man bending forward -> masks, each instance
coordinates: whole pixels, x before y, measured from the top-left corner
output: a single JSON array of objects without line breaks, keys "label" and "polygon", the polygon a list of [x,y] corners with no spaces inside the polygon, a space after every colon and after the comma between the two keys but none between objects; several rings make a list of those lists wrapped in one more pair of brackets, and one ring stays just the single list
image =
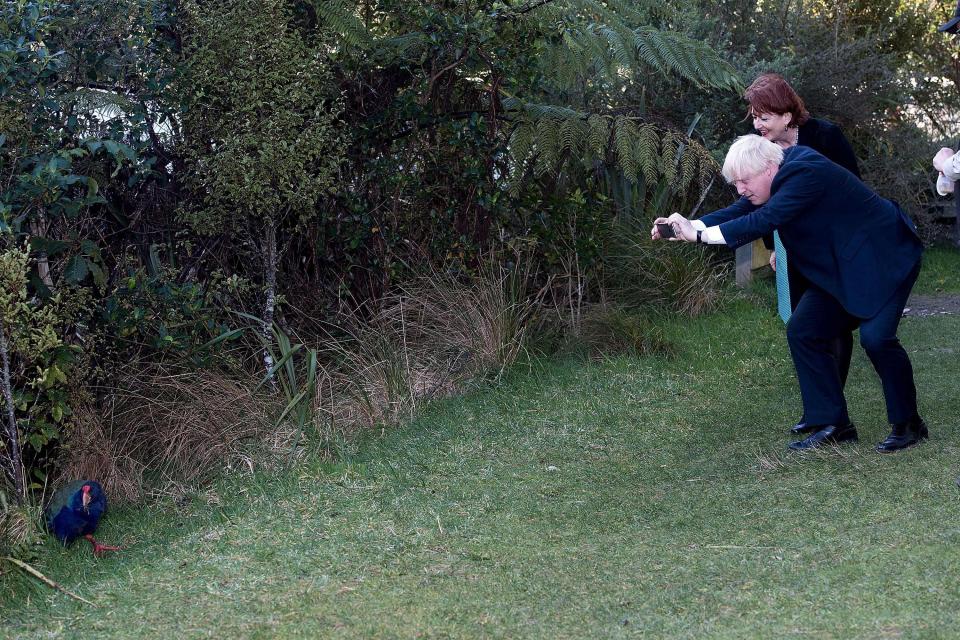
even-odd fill
[{"label": "man bending forward", "polygon": [[[882,453],[893,452],[912,446],[928,436],[928,429],[919,415],[911,362],[895,334],[909,294],[919,272],[922,247],[913,224],[897,204],[880,197],[849,172],[808,147],[795,146],[785,150],[758,135],[744,135],[731,146],[724,163],[723,175],[746,198],[693,222],[676,213],[655,223],[670,223],[678,240],[740,247],[777,229],[793,265],[812,285],[803,294],[787,326],[787,337],[800,387],[807,422],[818,427],[806,438],[788,445],[795,450],[858,439],[856,429],[850,421],[837,366],[828,346],[834,338],[859,326],[860,341],[881,380],[892,433],[875,448]],[[655,224],[651,238],[661,238]]]}]

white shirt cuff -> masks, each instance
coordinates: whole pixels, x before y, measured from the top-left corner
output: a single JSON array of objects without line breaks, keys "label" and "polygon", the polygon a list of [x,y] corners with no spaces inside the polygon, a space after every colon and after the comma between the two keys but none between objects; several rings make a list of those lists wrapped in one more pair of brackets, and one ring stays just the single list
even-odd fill
[{"label": "white shirt cuff", "polygon": [[708,244],[720,244],[727,245],[726,241],[721,232],[718,226],[713,226],[711,227],[704,227],[703,233],[701,235],[701,240]]},{"label": "white shirt cuff", "polygon": [[693,219],[695,220],[690,220],[694,230],[702,230],[706,229],[706,225],[702,221],[698,219]]}]

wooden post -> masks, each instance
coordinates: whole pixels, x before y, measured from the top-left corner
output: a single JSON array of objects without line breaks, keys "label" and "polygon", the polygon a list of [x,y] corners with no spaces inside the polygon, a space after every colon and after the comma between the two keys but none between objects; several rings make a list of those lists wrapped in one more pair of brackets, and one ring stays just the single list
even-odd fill
[{"label": "wooden post", "polygon": [[746,286],[752,279],[754,271],[768,265],[771,252],[765,248],[762,240],[759,239],[747,245],[742,246],[736,250],[735,254],[736,266],[736,284],[742,287]]},{"label": "wooden post", "polygon": [[752,278],[752,264],[753,244],[751,243],[737,248],[735,252],[736,270],[736,285],[743,287],[748,285]]}]

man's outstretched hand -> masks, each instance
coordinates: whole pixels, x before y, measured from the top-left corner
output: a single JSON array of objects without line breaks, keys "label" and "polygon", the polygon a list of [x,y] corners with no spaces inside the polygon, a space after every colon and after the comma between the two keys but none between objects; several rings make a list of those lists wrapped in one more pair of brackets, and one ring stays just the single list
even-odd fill
[{"label": "man's outstretched hand", "polygon": [[654,241],[662,238],[656,225],[664,223],[670,224],[673,228],[675,237],[668,240],[680,240],[688,242],[696,242],[696,231],[693,227],[690,221],[678,213],[674,213],[668,218],[659,217],[655,219],[654,224],[651,230],[651,237]]}]

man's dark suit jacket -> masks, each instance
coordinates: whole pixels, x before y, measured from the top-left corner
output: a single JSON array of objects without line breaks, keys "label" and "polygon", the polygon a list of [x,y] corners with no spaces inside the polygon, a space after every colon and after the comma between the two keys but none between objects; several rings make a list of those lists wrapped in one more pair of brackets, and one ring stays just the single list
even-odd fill
[{"label": "man's dark suit jacket", "polygon": [[922,252],[922,246],[912,222],[896,203],[881,198],[851,173],[810,148],[795,145],[784,152],[784,160],[772,182],[770,199],[758,208],[743,197],[731,206],[706,215],[700,219],[708,227],[718,225],[727,245],[734,249],[777,229],[794,268],[811,283],[831,295],[853,316],[864,319],[873,317],[905,280],[917,263]]},{"label": "man's dark suit jacket", "polygon": [[[797,145],[809,147],[820,153],[830,160],[850,171],[861,179],[858,162],[852,147],[840,128],[829,121],[810,117],[804,124],[798,127],[798,134]],[[791,308],[795,308],[802,294],[810,284],[793,269],[791,262],[787,260]],[[772,233],[763,237],[763,243],[768,250],[774,250],[774,241]]]}]

